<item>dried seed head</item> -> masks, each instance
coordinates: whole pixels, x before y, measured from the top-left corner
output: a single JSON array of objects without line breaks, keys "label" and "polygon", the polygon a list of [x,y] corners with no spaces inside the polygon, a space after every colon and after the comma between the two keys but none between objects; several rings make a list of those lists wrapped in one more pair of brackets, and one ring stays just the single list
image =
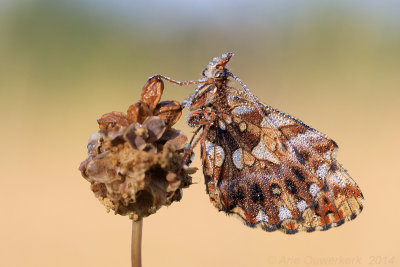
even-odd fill
[{"label": "dried seed head", "polygon": [[88,145],[88,158],[82,162],[79,168],[84,178],[91,183],[91,188],[95,195],[106,207],[108,211],[113,209],[116,214],[127,215],[134,220],[139,220],[155,212],[163,206],[169,206],[172,202],[181,200],[182,194],[182,188],[188,187],[191,183],[191,178],[189,174],[197,169],[181,165],[186,150],[184,148],[188,138],[178,130],[170,128],[181,116],[181,108],[178,102],[172,101],[159,103],[163,89],[163,81],[152,77],[143,88],[142,97],[138,103],[130,106],[126,115],[120,112],[112,112],[104,115],[98,120],[100,131],[90,137]]}]

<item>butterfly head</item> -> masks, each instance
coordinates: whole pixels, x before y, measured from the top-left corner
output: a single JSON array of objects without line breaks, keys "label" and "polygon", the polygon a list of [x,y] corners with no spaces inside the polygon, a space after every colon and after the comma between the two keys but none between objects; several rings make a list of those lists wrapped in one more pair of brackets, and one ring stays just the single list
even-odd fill
[{"label": "butterfly head", "polygon": [[231,58],[234,54],[230,52],[226,53],[225,52],[222,56],[213,58],[213,60],[209,62],[209,63],[203,71],[202,74],[204,79],[207,80],[211,79],[216,80],[226,80],[228,76],[228,71],[226,68],[227,63],[229,62]]}]

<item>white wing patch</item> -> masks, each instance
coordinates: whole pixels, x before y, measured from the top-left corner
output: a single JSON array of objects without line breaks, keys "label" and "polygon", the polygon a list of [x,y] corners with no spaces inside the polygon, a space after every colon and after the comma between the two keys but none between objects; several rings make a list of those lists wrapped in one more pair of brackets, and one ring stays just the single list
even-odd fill
[{"label": "white wing patch", "polygon": [[328,173],[328,168],[326,164],[323,164],[319,166],[316,172],[318,176],[322,178],[323,179],[325,179]]},{"label": "white wing patch", "polygon": [[220,146],[216,145],[215,148],[215,165],[219,167],[221,167],[224,161],[225,155],[223,148]]},{"label": "white wing patch", "polygon": [[239,107],[235,107],[232,111],[232,114],[237,116],[242,115],[253,112],[254,110],[254,108],[249,106],[237,106]]},{"label": "white wing patch", "polygon": [[243,168],[242,159],[242,149],[240,148],[238,149],[233,152],[232,159],[234,164],[239,170]]},{"label": "white wing patch", "polygon": [[[282,116],[280,116],[274,113],[271,114],[269,114],[266,118],[265,116],[261,124],[262,127],[267,127],[271,128],[271,126],[273,126],[277,128],[280,127],[290,125],[294,124],[293,123],[292,121]],[[266,126],[263,126],[264,125]]]},{"label": "white wing patch", "polygon": [[263,141],[263,138],[261,138],[260,142],[254,148],[252,151],[252,155],[254,155],[257,159],[262,160],[267,160],[276,164],[279,164],[279,160],[275,158],[273,154],[268,150]]},{"label": "white wing patch", "polygon": [[300,200],[302,201],[297,202],[297,207],[302,213],[307,207],[307,205],[305,201],[304,200]]},{"label": "white wing patch", "polygon": [[311,184],[310,189],[309,189],[312,196],[315,197],[318,193],[320,190],[320,189],[316,183],[312,183],[314,184]]},{"label": "white wing patch", "polygon": [[260,210],[257,215],[256,218],[258,223],[259,222],[267,222],[268,220],[268,215],[263,212],[265,211]]},{"label": "white wing patch", "polygon": [[292,215],[289,209],[285,206],[281,206],[279,212],[279,217],[281,221],[286,220],[284,219],[288,219],[292,217]]}]

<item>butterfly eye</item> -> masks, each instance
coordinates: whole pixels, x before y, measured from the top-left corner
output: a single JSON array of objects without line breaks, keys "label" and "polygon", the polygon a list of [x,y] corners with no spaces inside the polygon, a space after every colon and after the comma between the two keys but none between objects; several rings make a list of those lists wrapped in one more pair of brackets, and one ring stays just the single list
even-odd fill
[{"label": "butterfly eye", "polygon": [[216,72],[215,70],[214,77],[214,78],[219,79],[223,79],[227,77],[226,71],[224,70],[217,70]]}]

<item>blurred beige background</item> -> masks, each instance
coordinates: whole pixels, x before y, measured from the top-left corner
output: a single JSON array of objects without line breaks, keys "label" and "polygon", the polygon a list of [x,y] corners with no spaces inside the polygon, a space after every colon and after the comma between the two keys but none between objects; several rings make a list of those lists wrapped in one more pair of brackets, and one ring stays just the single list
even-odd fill
[{"label": "blurred beige background", "polygon": [[[182,80],[198,78],[203,68],[211,58],[227,51],[237,53],[230,65],[232,71],[244,80],[256,95],[265,103],[297,117],[336,140],[340,147],[338,158],[363,190],[366,200],[364,212],[355,220],[331,231],[285,235],[279,232],[269,233],[248,228],[239,221],[216,211],[205,192],[204,179],[200,171],[195,176],[196,184],[185,190],[183,200],[144,220],[143,266],[325,266],[374,265],[399,266],[399,170],[400,58],[400,5],[398,1],[337,1],[329,4],[322,1],[219,1],[203,0],[197,4],[186,1],[149,1],[145,2],[92,0],[58,1],[37,1],[0,1],[0,21],[1,177],[0,266],[130,266],[130,225],[128,218],[108,214],[95,198],[78,170],[79,163],[86,158],[86,146],[89,135],[98,130],[96,121],[102,114],[112,111],[125,111],[129,105],[137,101],[142,86],[150,75],[160,73]],[[192,93],[193,87],[180,88],[167,83],[163,99],[182,100]],[[182,119],[177,126],[189,134],[191,130]],[[198,151],[195,165],[200,167]]]}]

